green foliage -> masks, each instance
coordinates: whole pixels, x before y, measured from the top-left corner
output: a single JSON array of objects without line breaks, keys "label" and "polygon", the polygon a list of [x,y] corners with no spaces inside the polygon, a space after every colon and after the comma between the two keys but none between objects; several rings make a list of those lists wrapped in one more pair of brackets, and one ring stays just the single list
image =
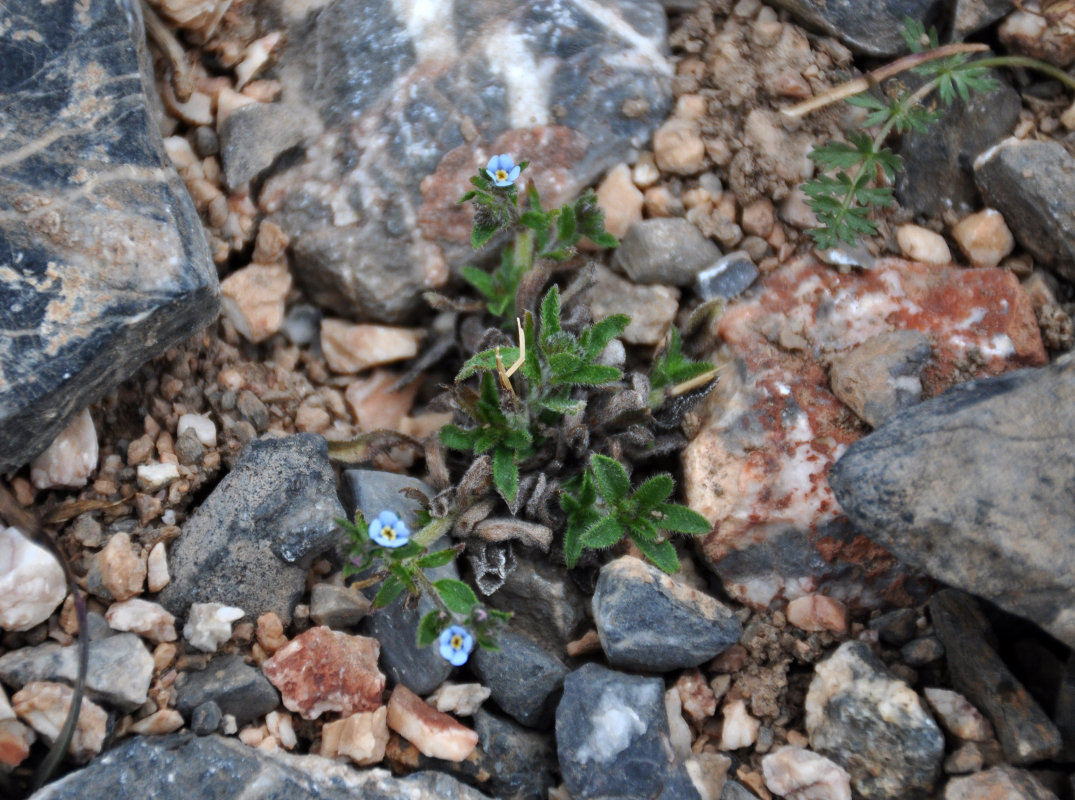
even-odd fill
[{"label": "green foliage", "polygon": [[[861,237],[876,234],[877,226],[871,215],[874,209],[893,205],[891,184],[901,166],[900,158],[883,144],[891,133],[925,132],[941,111],[927,109],[922,103],[934,92],[942,108],[947,108],[957,99],[968,100],[973,93],[991,91],[998,83],[988,75],[988,67],[973,62],[969,53],[961,52],[921,63],[912,70],[926,81],[914,90],[901,88],[883,99],[868,91],[851,96],[846,102],[868,110],[863,126],[876,132],[872,136],[863,132],[849,132],[846,142],[829,142],[815,146],[809,156],[820,169],[815,178],[802,186],[820,224],[808,231],[818,247],[825,249],[837,246],[841,241],[852,245]],[[935,28],[926,32],[921,24],[908,18],[902,35],[912,53],[920,54],[939,47]]]},{"label": "green foliage", "polygon": [[651,367],[650,378],[651,391],[650,396],[650,406],[655,409],[661,406],[671,389],[678,385],[692,380],[714,371],[714,364],[704,361],[693,361],[682,353],[682,338],[677,328],[672,326],[667,346],[658,353]]},{"label": "green foliage", "polygon": [[526,353],[518,369],[520,391],[498,388],[502,365],[507,367],[519,360],[521,349],[515,346],[483,351],[466,361],[456,377],[457,384],[476,374],[482,374],[478,393],[460,387],[456,395],[461,410],[474,421],[475,427],[465,428],[447,424],[440,432],[441,441],[446,447],[480,454],[493,451],[493,481],[506,501],[512,503],[518,490],[519,464],[532,456],[545,439],[543,432],[566,414],[580,412],[586,403],[571,394],[579,386],[600,386],[618,381],[623,377],[620,369],[595,362],[608,343],[622,332],[629,322],[627,315],[613,315],[586,327],[577,336],[562,328],[559,289],[554,285],[545,295],[540,308],[540,334],[536,330],[533,315],[526,313],[520,336]]},{"label": "green foliage", "polygon": [[679,569],[678,557],[666,533],[702,534],[710,532],[711,527],[704,517],[684,506],[666,501],[674,490],[674,482],[668,474],[659,474],[645,481],[632,492],[627,471],[617,460],[593,453],[587,470],[568,484],[561,498],[561,506],[568,518],[564,546],[568,568],[576,565],[583,548],[602,549],[614,546],[627,534],[647,558],[665,572],[674,573]]}]

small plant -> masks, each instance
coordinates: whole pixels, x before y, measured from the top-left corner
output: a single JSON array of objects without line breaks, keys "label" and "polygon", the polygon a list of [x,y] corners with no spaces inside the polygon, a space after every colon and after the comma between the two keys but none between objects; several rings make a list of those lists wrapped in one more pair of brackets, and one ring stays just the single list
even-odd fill
[{"label": "small plant", "polygon": [[665,572],[674,573],[680,568],[675,548],[665,535],[670,532],[696,535],[709,533],[712,527],[705,518],[687,507],[666,501],[675,489],[673,479],[665,473],[649,478],[632,492],[628,472],[617,460],[598,454],[593,454],[587,469],[567,486],[560,503],[569,518],[565,538],[565,557],[569,568],[576,564],[583,548],[604,549],[615,545],[627,534],[646,557]]},{"label": "small plant", "polygon": [[[985,45],[956,43],[940,47],[935,28],[926,33],[921,23],[907,18],[903,35],[911,54],[888,65],[785,111],[788,116],[797,117],[842,99],[868,111],[862,126],[874,132],[848,132],[847,142],[831,142],[815,146],[809,155],[821,172],[802,187],[820,225],[807,231],[821,249],[836,247],[841,241],[852,245],[861,237],[876,234],[877,226],[871,215],[874,209],[893,204],[892,182],[901,166],[901,158],[884,144],[893,133],[924,132],[940,115],[940,110],[928,110],[923,103],[935,93],[943,109],[958,99],[967,100],[974,93],[991,91],[998,83],[988,73],[991,68],[1023,66],[1039,70],[1075,89],[1075,79],[1043,62],[1020,56],[1003,56],[971,60],[971,54],[988,49]],[[909,69],[925,81],[914,90],[900,87],[891,96],[879,97],[871,91],[883,81]]]},{"label": "small plant", "polygon": [[[476,423],[474,427],[464,428],[450,424],[441,429],[440,439],[448,447],[478,454],[493,451],[493,481],[508,504],[514,501],[519,481],[519,464],[530,458],[545,438],[543,431],[552,426],[565,414],[582,412],[586,401],[572,396],[572,390],[579,386],[599,386],[616,382],[622,378],[622,372],[616,367],[595,363],[607,344],[622,332],[630,320],[626,315],[613,315],[584,328],[578,337],[562,329],[559,290],[554,284],[540,304],[540,338],[536,334],[534,317],[527,311],[525,323],[518,324],[519,347],[494,348],[478,353],[466,362],[456,377],[458,383],[479,372],[483,372],[478,393],[462,390],[457,393],[461,410]],[[521,389],[517,392],[510,380],[516,370],[521,377]],[[505,359],[513,362],[511,368],[504,368]]]},{"label": "small plant", "polygon": [[673,326],[670,331],[668,344],[655,357],[650,374],[650,406],[655,409],[660,407],[668,397],[684,392],[703,384],[715,377],[717,372],[712,363],[704,361],[695,362],[682,353],[682,338],[677,328]]}]

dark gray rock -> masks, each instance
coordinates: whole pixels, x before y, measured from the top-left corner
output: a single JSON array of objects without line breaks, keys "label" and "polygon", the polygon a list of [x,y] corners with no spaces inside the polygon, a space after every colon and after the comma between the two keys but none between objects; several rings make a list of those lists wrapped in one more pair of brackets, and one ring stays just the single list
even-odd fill
[{"label": "dark gray rock", "polygon": [[832,759],[849,773],[853,790],[865,800],[910,800],[929,796],[940,776],[944,752],[944,737],[919,696],[904,682],[894,677],[863,642],[845,642],[827,659],[817,665],[806,698],[806,725],[811,749]]},{"label": "dark gray rock", "polygon": [[191,800],[227,800],[256,793],[259,800],[352,800],[356,797],[371,800],[486,800],[487,796],[442,773],[419,772],[398,780],[382,769],[356,770],[342,763],[317,756],[300,756],[283,753],[270,755],[242,744],[237,739],[215,736],[198,737],[186,732],[163,736],[130,738],[82,768],[32,794],[32,800],[85,800],[89,798],[108,798],[112,800]]},{"label": "dark gray rock", "polygon": [[558,659],[547,652],[527,637],[510,631],[503,631],[496,637],[500,651],[490,651],[479,648],[471,655],[472,668],[483,684],[491,690],[491,697],[507,714],[522,724],[532,728],[544,728],[550,724],[568,668]]},{"label": "dark gray rock", "polygon": [[719,800],[755,800],[756,796],[742,784],[734,780],[726,780]]},{"label": "dark gray rock", "polygon": [[752,285],[759,273],[751,257],[745,251],[737,250],[724,256],[697,274],[695,285],[696,291],[705,302],[716,298],[731,299],[736,297]]},{"label": "dark gray rock", "polygon": [[1063,749],[1058,760],[1069,763],[1075,760],[1075,654],[1069,654],[1057,691],[1053,712],[1053,719],[1061,735],[1063,743]]},{"label": "dark gray rock", "polygon": [[[564,783],[571,796],[577,798],[615,797],[621,800],[640,800],[658,797],[667,783],[678,778],[682,765],[672,754],[662,679],[624,674],[590,662],[565,678],[564,693],[556,713],[556,734],[558,758]],[[685,800],[698,797],[696,793],[680,795]]]},{"label": "dark gray rock", "polygon": [[300,434],[279,439],[253,440],[242,452],[230,471],[188,521],[169,552],[170,584],[159,594],[159,602],[172,613],[182,617],[194,602],[216,602],[241,608],[250,620],[272,610],[287,624],[306,586],[306,574],[313,559],[336,546],[340,536],[334,519],[346,516],[336,496],[336,484],[323,437],[311,434]]},{"label": "dark gray rock", "polygon": [[877,631],[879,640],[883,643],[892,646],[900,646],[911,640],[917,632],[918,612],[912,608],[895,609],[869,621],[868,626],[871,630]]},{"label": "dark gray rock", "polygon": [[1010,671],[987,640],[991,630],[975,599],[957,590],[947,589],[934,595],[929,604],[934,627],[948,654],[948,668],[954,688],[961,693],[992,722],[1006,760],[1016,765],[1029,764],[1049,758],[1059,752],[1062,744],[1060,733],[1037,703]]},{"label": "dark gray rock", "polygon": [[507,575],[503,584],[489,599],[490,606],[513,613],[513,627],[523,630],[548,652],[562,658],[566,652],[566,645],[575,638],[587,617],[585,610],[589,600],[561,567],[554,565],[547,556],[517,547],[513,549],[516,555],[517,567]]},{"label": "dark gray rock", "polygon": [[667,14],[656,0],[615,0],[601,5],[599,15],[575,5],[488,0],[440,2],[435,15],[404,14],[389,0],[334,0],[288,30],[289,44],[278,64],[285,102],[307,105],[325,124],[325,132],[310,143],[305,161],[268,179],[263,196],[294,244],[294,272],[313,301],[340,314],[399,323],[418,311],[420,291],[445,282],[448,270],[474,258],[469,243],[472,208],[456,204],[470,177],[497,152],[532,163],[532,174],[548,206],[569,201],[633,148],[642,147],[670,109],[672,68],[666,57]]},{"label": "dark gray rock", "polygon": [[191,714],[190,730],[198,736],[205,736],[218,732],[223,719],[223,714],[218,704],[213,701],[207,701],[194,708]]},{"label": "dark gray rock", "polygon": [[199,708],[209,703],[217,705],[220,713],[234,716],[237,723],[241,726],[277,708],[280,702],[279,694],[259,669],[245,663],[242,657],[237,655],[222,655],[211,660],[203,670],[183,673],[176,706],[180,712],[189,717]]},{"label": "dark gray rock", "polygon": [[224,121],[219,130],[219,147],[226,183],[233,189],[257,177],[288,151],[301,145],[307,138],[320,132],[318,123],[309,116],[306,109],[282,103],[255,103],[235,109]]},{"label": "dark gray rock", "polygon": [[311,591],[310,608],[310,618],[318,625],[322,625],[338,630],[358,624],[369,612],[371,601],[363,595],[349,588],[322,583],[315,585]]},{"label": "dark gray rock", "polygon": [[129,0],[108,0],[87,4],[73,0],[21,4],[6,9],[0,37],[0,274],[0,470],[22,465],[44,450],[79,412],[133,373],[141,364],[191,336],[218,314],[218,281],[198,214],[164,151],[155,116],[147,105],[147,95],[156,97],[156,85],[144,41],[140,5]]},{"label": "dark gray rock", "polygon": [[711,266],[721,255],[719,248],[692,223],[681,217],[644,219],[634,223],[614,253],[613,263],[635,282],[690,286],[704,269]]},{"label": "dark gray rock", "polygon": [[931,636],[910,640],[900,650],[900,656],[906,665],[917,668],[939,661],[946,653],[943,643],[938,638]]},{"label": "dark gray rock", "polygon": [[1075,209],[1075,160],[1060,143],[1008,139],[983,155],[975,162],[975,175],[978,186],[988,205],[1001,212],[1016,239],[1042,264],[1047,265],[1070,281],[1075,280],[1075,229],[1071,224]]},{"label": "dark gray rock", "polygon": [[[86,682],[86,695],[93,701],[106,704],[122,712],[131,712],[146,702],[154,670],[152,656],[138,636],[132,633],[123,633],[90,643]],[[24,648],[7,653],[0,658],[0,678],[6,685],[17,689],[32,681],[59,681],[74,684],[78,670],[78,647],[48,642],[38,646]]]},{"label": "dark gray rock", "polygon": [[917,405],[922,400],[922,386],[919,376],[932,355],[932,348],[928,337],[923,332],[912,330],[898,330],[875,335],[853,348],[836,356],[830,368],[830,383],[833,393],[862,419],[876,429],[896,412]]},{"label": "dark gray rock", "polygon": [[491,775],[486,790],[501,800],[547,800],[549,789],[558,784],[555,768],[555,750],[552,735],[527,729],[480,708],[473,717],[473,728],[478,735],[483,767]]},{"label": "dark gray rock", "polygon": [[952,12],[952,37],[956,40],[960,40],[975,32],[979,31],[1004,17],[1014,8],[1014,0],[955,0]]},{"label": "dark gray rock", "polygon": [[906,17],[922,22],[928,28],[931,23],[936,21],[945,3],[935,0],[879,0],[864,5],[856,0],[775,0],[774,5],[788,10],[802,24],[838,38],[854,50],[867,55],[890,57],[907,51],[901,33]]},{"label": "dark gray rock", "polygon": [[[402,596],[388,606],[375,610],[361,621],[359,629],[362,634],[377,639],[381,645],[380,666],[391,684],[400,683],[423,697],[436,689],[451,673],[452,665],[441,657],[436,646],[417,647],[417,632],[421,617],[435,608],[434,600],[423,594],[416,609],[405,608],[406,597]],[[431,498],[434,494],[431,488],[422,481],[406,476],[370,470],[344,470],[341,493],[352,518],[356,509],[361,511],[367,520],[372,520],[384,510],[392,510],[414,531],[417,523],[416,513],[420,507],[418,502],[400,493],[400,489],[416,489]],[[459,578],[458,569],[454,561],[445,566],[426,571],[431,579]],[[370,600],[375,596],[378,586],[372,586],[363,591]],[[431,546],[432,551],[451,544],[443,539]]]},{"label": "dark gray rock", "polygon": [[655,567],[631,556],[625,556],[602,566],[592,602],[595,621],[603,649],[610,663],[617,668],[657,672],[696,666],[725,651],[739,640],[743,633],[742,624],[729,609],[711,596],[678,582]]},{"label": "dark gray rock", "polygon": [[987,93],[974,93],[967,102],[958,98],[926,132],[905,134],[901,139],[898,151],[904,161],[904,167],[896,176],[895,193],[902,205],[921,217],[937,217],[949,210],[963,216],[979,209],[981,204],[973,170],[974,161],[979,155],[1011,133],[1018,121],[1021,105],[1019,93],[1002,81],[995,90]]},{"label": "dark gray rock", "polygon": [[945,583],[971,591],[1039,625],[1069,645],[1075,645],[1075,588],[1070,577],[1075,571],[1075,552],[1071,547],[1071,521],[1075,514],[1075,441],[1075,363],[1068,356],[1045,368],[1021,370],[962,384],[891,418],[883,427],[853,444],[830,471],[828,478],[837,500],[856,528],[905,562]]}]

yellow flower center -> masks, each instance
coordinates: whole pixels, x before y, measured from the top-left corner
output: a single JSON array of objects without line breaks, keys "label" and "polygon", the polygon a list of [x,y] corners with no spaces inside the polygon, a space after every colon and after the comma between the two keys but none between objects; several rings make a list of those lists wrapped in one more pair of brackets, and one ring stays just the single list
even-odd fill
[{"label": "yellow flower center", "polygon": [[499,181],[507,180],[508,176],[508,172],[502,169],[497,169],[495,175],[496,173],[496,179]]},{"label": "yellow flower center", "polygon": [[394,541],[396,538],[396,533],[393,527],[389,526],[384,526],[382,530],[382,535],[390,541]]},{"label": "yellow flower center", "polygon": [[450,647],[454,650],[458,650],[462,648],[463,642],[463,638],[458,634],[456,634],[451,637],[450,642]]}]

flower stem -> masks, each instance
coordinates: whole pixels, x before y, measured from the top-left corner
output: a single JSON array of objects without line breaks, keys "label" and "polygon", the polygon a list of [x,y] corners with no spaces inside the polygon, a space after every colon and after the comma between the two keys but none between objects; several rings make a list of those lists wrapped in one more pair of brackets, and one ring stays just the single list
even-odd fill
[{"label": "flower stem", "polygon": [[460,512],[454,510],[444,517],[432,519],[428,524],[412,535],[410,540],[423,547],[428,547],[435,541],[442,536],[448,533],[454,525],[459,513]]}]

